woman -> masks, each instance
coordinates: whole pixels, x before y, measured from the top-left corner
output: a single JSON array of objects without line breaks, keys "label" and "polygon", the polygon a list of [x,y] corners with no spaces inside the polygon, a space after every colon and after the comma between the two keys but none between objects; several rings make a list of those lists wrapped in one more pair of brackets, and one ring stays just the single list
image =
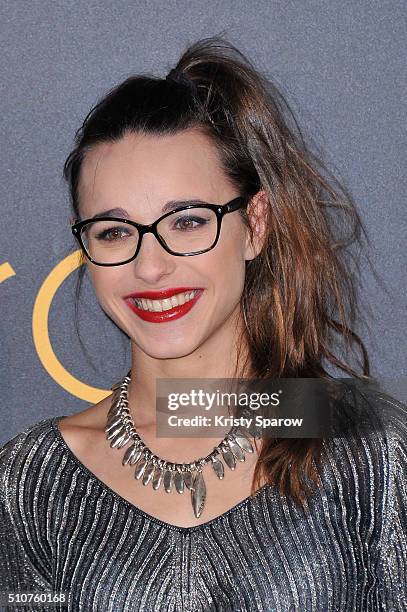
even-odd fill
[{"label": "woman", "polygon": [[[2,590],[67,592],[65,604],[55,601],[44,609],[94,610],[278,610],[402,610],[406,604],[406,491],[403,473],[407,465],[405,406],[366,383],[370,381],[368,359],[363,343],[350,328],[359,313],[347,246],[361,239],[363,227],[350,197],[307,147],[283,97],[233,46],[216,37],[190,45],[167,78],[132,76],[105,96],[87,116],[63,169],[70,188],[73,209],[72,230],[82,250],[79,286],[86,266],[102,309],[131,340],[131,369],[108,398],[74,415],[48,418],[25,429],[0,450],[2,532],[0,569]],[[216,453],[209,437],[157,437],[155,379],[300,378],[330,379],[329,363],[361,383],[352,397],[378,412],[385,410],[389,433],[383,436],[320,438],[260,438],[240,428],[231,439],[219,435]],[[350,364],[349,352],[355,342],[362,350],[361,373]],[[333,344],[342,340],[345,358],[334,355]]]}]

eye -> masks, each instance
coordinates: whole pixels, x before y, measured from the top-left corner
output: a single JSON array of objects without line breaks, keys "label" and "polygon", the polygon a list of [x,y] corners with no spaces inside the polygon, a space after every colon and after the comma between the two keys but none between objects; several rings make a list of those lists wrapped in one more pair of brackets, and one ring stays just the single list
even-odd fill
[{"label": "eye", "polygon": [[[176,229],[181,229],[179,230],[186,231],[196,229],[201,226],[207,223],[207,220],[197,216],[191,217],[193,216],[184,216],[177,219],[174,224]],[[196,223],[198,225],[193,226],[192,223]],[[180,223],[180,226],[177,225]]]},{"label": "eye", "polygon": [[[122,232],[126,232],[128,235],[128,231],[125,228],[121,227],[113,227],[104,230],[100,232],[96,235],[97,240],[99,240],[111,242],[115,241],[121,237],[120,234]],[[112,239],[108,238],[112,236]]]}]

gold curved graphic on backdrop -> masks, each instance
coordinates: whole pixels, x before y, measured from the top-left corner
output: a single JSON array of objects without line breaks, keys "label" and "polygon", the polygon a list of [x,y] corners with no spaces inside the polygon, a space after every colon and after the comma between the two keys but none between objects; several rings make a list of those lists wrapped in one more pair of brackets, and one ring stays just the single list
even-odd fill
[{"label": "gold curved graphic on backdrop", "polygon": [[5,263],[0,265],[0,283],[15,275],[16,274],[14,270],[11,265],[7,262]]},{"label": "gold curved graphic on backdrop", "polygon": [[48,318],[51,305],[57,291],[67,277],[83,263],[80,248],[58,263],[46,278],[41,286],[34,304],[32,322],[33,341],[39,358],[46,371],[60,386],[73,395],[93,404],[97,403],[112,393],[110,390],[105,390],[92,387],[78,380],[67,371],[60,362],[54,352],[49,337]]}]

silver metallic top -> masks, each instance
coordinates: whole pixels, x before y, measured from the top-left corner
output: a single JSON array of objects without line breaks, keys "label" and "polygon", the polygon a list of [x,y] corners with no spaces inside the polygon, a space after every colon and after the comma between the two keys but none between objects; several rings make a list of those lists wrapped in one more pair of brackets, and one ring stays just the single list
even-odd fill
[{"label": "silver metallic top", "polygon": [[[201,525],[188,528],[173,526],[151,516],[118,495],[88,470],[67,446],[57,426],[58,417],[46,418],[28,427],[0,448],[0,591],[64,591],[70,593],[68,606],[50,605],[40,610],[118,611],[250,611],[305,612],[407,610],[407,407],[381,391],[370,396],[375,406],[386,409],[387,432],[385,436],[367,436],[360,439],[335,438],[326,445],[326,458],[321,473],[323,484],[309,500],[310,513],[299,509],[289,498],[282,497],[268,484],[220,516]],[[6,610],[24,610],[37,608],[17,606]]]}]

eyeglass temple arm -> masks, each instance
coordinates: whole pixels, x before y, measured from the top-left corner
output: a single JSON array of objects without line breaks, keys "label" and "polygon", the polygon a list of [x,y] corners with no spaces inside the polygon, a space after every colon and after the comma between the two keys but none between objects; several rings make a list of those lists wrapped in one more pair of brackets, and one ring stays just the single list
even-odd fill
[{"label": "eyeglass temple arm", "polygon": [[248,203],[249,197],[240,196],[236,198],[235,198],[232,202],[223,207],[227,212],[232,212],[242,207]]}]

